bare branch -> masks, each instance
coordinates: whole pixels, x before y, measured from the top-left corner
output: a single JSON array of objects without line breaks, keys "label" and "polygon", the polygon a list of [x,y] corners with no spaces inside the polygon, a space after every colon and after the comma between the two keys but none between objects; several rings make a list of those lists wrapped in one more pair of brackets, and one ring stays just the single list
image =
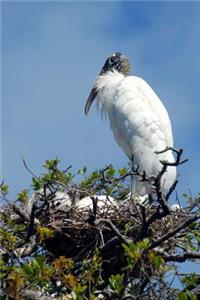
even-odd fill
[{"label": "bare branch", "polygon": [[32,171],[31,171],[23,157],[22,155],[21,157],[22,161],[26,169],[33,177],[39,179],[37,180],[41,181],[39,177]]},{"label": "bare branch", "polygon": [[[200,283],[198,286],[191,290],[190,291],[191,293],[196,295],[199,296],[200,296]],[[199,299],[199,298],[198,297],[198,299]]]},{"label": "bare branch", "polygon": [[21,295],[24,299],[29,300],[51,300],[56,299],[55,297],[45,296],[41,296],[41,294],[39,292],[28,289],[25,289],[21,291]]},{"label": "bare branch", "polygon": [[172,185],[169,190],[168,193],[167,193],[165,198],[166,200],[167,201],[172,193],[175,189],[177,185],[178,181],[177,179]]},{"label": "bare branch", "polygon": [[169,239],[174,236],[183,229],[187,227],[192,223],[200,218],[200,213],[198,213],[189,218],[184,222],[160,238],[152,242],[149,248],[150,249],[152,249],[160,245],[165,241]]},{"label": "bare branch", "polygon": [[30,221],[30,217],[21,207],[17,206],[13,203],[12,205],[13,213],[14,211],[17,215],[21,217],[23,221],[27,221],[28,222]]},{"label": "bare branch", "polygon": [[165,252],[159,251],[161,252],[157,251],[155,252],[159,253],[166,262],[172,261],[177,262],[183,262],[189,259],[200,259],[200,253],[194,252],[186,252],[182,254],[169,254]]},{"label": "bare branch", "polygon": [[103,223],[108,224],[106,225],[110,225],[109,226],[120,239],[121,241],[127,245],[129,244],[129,241],[123,236],[125,235],[122,235],[115,225],[108,219],[99,219],[95,221],[95,225],[97,225],[102,222]]},{"label": "bare branch", "polygon": [[160,161],[163,165],[167,164],[165,165],[172,166],[177,166],[182,164],[188,161],[188,159],[186,159],[182,161],[180,160],[181,158],[182,152],[183,154],[183,149],[176,149],[172,147],[166,147],[164,150],[160,151],[155,151],[156,154],[162,154],[168,151],[174,151],[172,152],[176,153],[176,160],[175,162],[161,161]]},{"label": "bare branch", "polygon": [[90,196],[90,193],[86,190],[72,187],[61,182],[57,180],[54,181],[54,182],[59,185],[66,189],[67,190],[71,192],[76,192],[83,193],[89,196]]}]

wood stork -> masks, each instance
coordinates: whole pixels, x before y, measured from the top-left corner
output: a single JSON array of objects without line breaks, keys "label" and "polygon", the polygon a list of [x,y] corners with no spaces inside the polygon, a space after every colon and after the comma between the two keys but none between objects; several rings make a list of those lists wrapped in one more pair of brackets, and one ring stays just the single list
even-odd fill
[{"label": "wood stork", "polygon": [[[154,152],[162,151],[168,146],[173,148],[173,140],[171,123],[167,111],[159,98],[149,85],[141,78],[129,75],[130,69],[130,65],[128,59],[120,53],[116,52],[110,57],[106,61],[92,89],[85,106],[85,114],[87,115],[92,104],[96,97],[102,111],[108,115],[113,134],[116,141],[126,154],[131,161],[132,158],[134,166],[137,166],[141,172],[145,171],[148,176],[157,176],[162,167],[160,160],[165,160],[170,162],[174,162],[173,151],[167,151],[161,154],[157,154]],[[163,194],[166,194],[171,186],[174,182],[176,177],[176,167],[169,166],[167,172],[163,175],[161,183]],[[149,183],[140,181],[138,177],[134,177],[134,193],[140,196],[152,193],[152,187]]]}]

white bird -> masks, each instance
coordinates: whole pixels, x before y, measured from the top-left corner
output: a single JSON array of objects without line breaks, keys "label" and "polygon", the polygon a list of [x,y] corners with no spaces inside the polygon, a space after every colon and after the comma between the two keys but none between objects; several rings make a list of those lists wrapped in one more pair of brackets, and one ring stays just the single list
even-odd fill
[{"label": "white bird", "polygon": [[[155,154],[159,151],[163,151],[167,147],[173,147],[173,141],[172,128],[168,113],[165,107],[159,98],[149,85],[142,78],[134,76],[130,76],[130,65],[128,59],[120,53],[116,52],[110,57],[106,61],[92,89],[85,106],[85,114],[87,115],[92,104],[95,98],[97,98],[97,103],[100,107],[108,116],[115,140],[133,163],[133,165],[138,167],[140,172],[145,171],[147,176],[157,176],[162,167],[161,160],[165,160],[171,163],[174,159],[172,151],[167,151],[161,154]],[[161,182],[163,194],[166,194],[176,178],[176,167],[170,165],[163,176]],[[151,184],[147,182],[141,182],[138,177],[134,177],[134,193],[140,196],[153,193]]]},{"label": "white bird", "polygon": [[77,202],[76,206],[79,210],[80,209],[86,208],[92,210],[93,208],[93,202],[91,197],[95,198],[97,201],[97,210],[101,212],[105,210],[112,210],[118,207],[118,203],[117,202],[113,197],[105,195],[92,195],[81,199],[81,200]]},{"label": "white bird", "polygon": [[181,208],[179,204],[176,203],[170,206],[170,210],[173,212],[176,212],[181,211]]}]

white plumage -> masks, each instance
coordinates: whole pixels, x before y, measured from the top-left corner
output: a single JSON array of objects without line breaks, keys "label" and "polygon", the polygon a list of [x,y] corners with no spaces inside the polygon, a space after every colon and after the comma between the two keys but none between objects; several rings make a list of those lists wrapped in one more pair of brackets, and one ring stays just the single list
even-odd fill
[{"label": "white plumage", "polygon": [[[86,106],[86,113],[88,113],[91,104],[95,97],[102,109],[108,116],[115,140],[127,155],[129,159],[133,159],[134,165],[139,167],[140,172],[145,171],[148,176],[157,176],[162,167],[160,160],[166,160],[170,162],[174,162],[172,151],[167,151],[161,154],[156,154],[155,152],[164,150],[167,147],[173,147],[173,140],[171,123],[167,111],[159,98],[148,84],[141,78],[134,76],[128,76],[126,65],[129,60],[119,53],[115,53],[107,60],[102,70],[95,83],[93,90],[88,99]],[[176,168],[170,166],[162,178],[162,185],[163,193],[166,194],[176,177]],[[135,178],[134,185],[134,192],[141,196],[153,192],[149,183],[140,182],[139,178]],[[109,65],[109,60],[114,57],[118,64],[113,64],[110,60],[110,68]]]}]

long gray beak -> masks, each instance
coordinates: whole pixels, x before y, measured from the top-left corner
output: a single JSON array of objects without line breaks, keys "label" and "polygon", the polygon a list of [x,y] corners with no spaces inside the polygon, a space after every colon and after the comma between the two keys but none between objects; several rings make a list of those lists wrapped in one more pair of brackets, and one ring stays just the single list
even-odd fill
[{"label": "long gray beak", "polygon": [[88,115],[90,108],[93,102],[97,95],[97,91],[96,87],[92,87],[94,88],[92,89],[85,105],[85,115]]}]

